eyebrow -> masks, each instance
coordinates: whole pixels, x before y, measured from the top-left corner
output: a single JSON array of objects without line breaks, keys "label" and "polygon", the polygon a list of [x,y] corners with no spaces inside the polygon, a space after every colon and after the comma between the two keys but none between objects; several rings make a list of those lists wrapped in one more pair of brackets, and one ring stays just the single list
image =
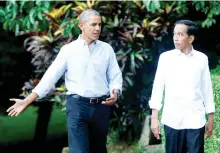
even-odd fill
[{"label": "eyebrow", "polygon": [[103,23],[88,23],[91,25],[98,25],[96,24],[100,25]]},{"label": "eyebrow", "polygon": [[179,33],[183,34],[183,32],[177,32],[173,31],[173,33]]}]

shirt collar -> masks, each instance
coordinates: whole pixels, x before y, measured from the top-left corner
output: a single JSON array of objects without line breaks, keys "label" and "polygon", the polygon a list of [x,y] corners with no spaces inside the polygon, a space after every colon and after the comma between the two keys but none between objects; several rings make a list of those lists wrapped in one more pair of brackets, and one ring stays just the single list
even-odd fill
[{"label": "shirt collar", "polygon": [[[81,33],[78,37],[77,41],[79,41],[79,43],[83,45],[87,45],[87,41],[82,39],[81,37]],[[97,44],[97,40],[96,40],[91,44],[95,44],[96,45]]]},{"label": "shirt collar", "polygon": [[187,56],[193,56],[195,51],[194,50],[193,46],[192,45],[192,49],[188,55],[186,55],[179,50],[180,49],[175,49],[178,56],[184,55]]}]

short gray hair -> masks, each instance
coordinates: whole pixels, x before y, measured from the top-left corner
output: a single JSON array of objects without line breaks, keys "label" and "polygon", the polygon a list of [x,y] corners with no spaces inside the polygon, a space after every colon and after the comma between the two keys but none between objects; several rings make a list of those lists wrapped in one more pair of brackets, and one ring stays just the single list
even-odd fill
[{"label": "short gray hair", "polygon": [[84,22],[84,21],[88,20],[91,15],[100,16],[99,12],[96,11],[92,9],[88,9],[84,11],[79,15],[79,18],[80,22]]}]

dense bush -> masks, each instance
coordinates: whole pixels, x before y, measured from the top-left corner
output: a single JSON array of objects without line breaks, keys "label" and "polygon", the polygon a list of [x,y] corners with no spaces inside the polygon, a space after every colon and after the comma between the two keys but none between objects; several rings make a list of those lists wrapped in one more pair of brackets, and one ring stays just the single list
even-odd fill
[{"label": "dense bush", "polygon": [[220,121],[220,66],[211,72],[213,73],[212,78],[214,93],[214,95],[216,110],[214,122],[214,131],[212,137],[210,139],[206,140],[205,145],[205,152],[208,153],[219,153],[220,151],[220,129],[219,125]]}]

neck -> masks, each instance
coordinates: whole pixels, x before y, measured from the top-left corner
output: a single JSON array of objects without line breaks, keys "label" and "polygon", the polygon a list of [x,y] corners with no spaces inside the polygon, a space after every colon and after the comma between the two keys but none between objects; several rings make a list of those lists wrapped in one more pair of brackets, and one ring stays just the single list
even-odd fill
[{"label": "neck", "polygon": [[186,55],[188,55],[192,50],[192,45],[190,45],[186,48],[181,50],[181,52],[185,54]]},{"label": "neck", "polygon": [[94,41],[95,40],[92,40],[82,34],[81,37],[81,39],[85,40],[86,41],[87,41],[89,47]]}]

